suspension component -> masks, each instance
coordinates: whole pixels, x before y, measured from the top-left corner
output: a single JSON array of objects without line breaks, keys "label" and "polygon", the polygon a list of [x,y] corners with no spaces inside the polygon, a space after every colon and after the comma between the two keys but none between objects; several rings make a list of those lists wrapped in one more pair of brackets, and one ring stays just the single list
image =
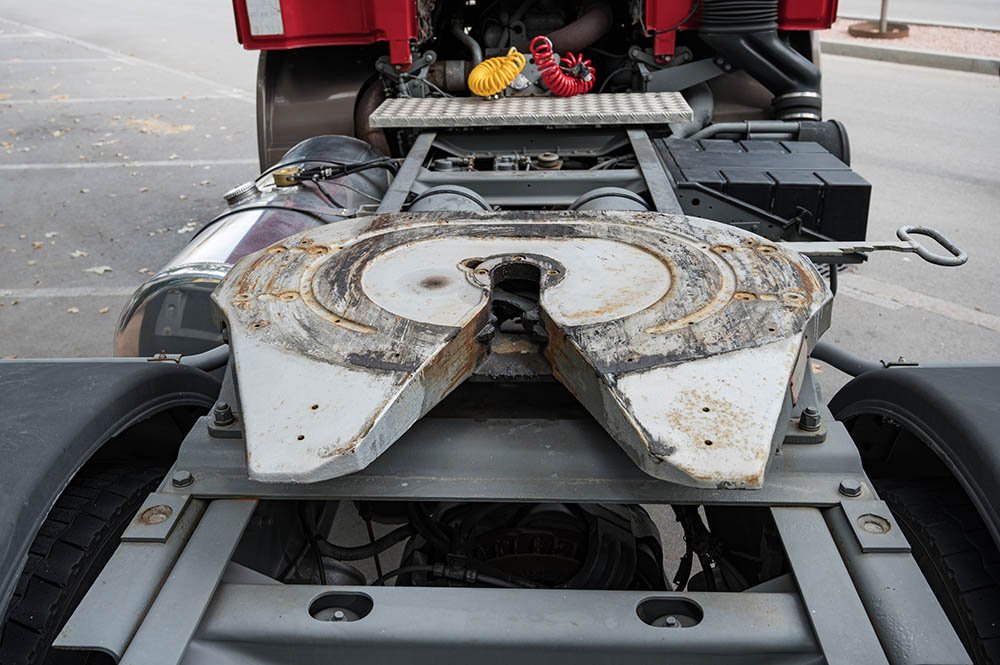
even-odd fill
[{"label": "suspension component", "polygon": [[504,91],[522,71],[526,64],[526,57],[515,48],[511,48],[505,56],[493,57],[482,62],[472,69],[468,78],[468,87],[473,94],[482,97],[490,97]]},{"label": "suspension component", "polygon": [[537,36],[530,42],[530,50],[543,82],[555,96],[568,97],[586,93],[592,89],[595,81],[596,71],[589,59],[584,59],[582,54],[567,53],[557,64],[551,40],[545,36]]}]

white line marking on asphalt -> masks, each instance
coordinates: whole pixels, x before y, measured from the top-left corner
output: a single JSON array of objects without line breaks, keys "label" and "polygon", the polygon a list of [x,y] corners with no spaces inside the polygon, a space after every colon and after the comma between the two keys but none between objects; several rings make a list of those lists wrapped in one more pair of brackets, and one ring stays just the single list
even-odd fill
[{"label": "white line marking on asphalt", "polygon": [[903,304],[879,295],[872,294],[846,284],[843,284],[839,287],[837,295],[841,295],[863,302],[887,309],[893,311],[905,308]]},{"label": "white line marking on asphalt", "polygon": [[[41,33],[0,33],[0,39],[26,39],[30,38],[41,39],[50,39],[52,36]],[[2,21],[14,23],[3,18]]]},{"label": "white line marking on asphalt", "polygon": [[62,40],[96,52],[102,53],[116,60],[143,65],[198,82],[216,89],[220,92],[246,103],[255,104],[255,97],[250,93],[220,83],[202,76],[153,61],[128,55],[110,48],[32,25],[4,18],[2,21],[28,31],[37,32],[39,36]]},{"label": "white line marking on asphalt", "polygon": [[180,102],[231,99],[237,99],[229,95],[221,94],[219,95],[203,95],[147,96],[113,97],[75,98],[12,99],[0,101],[0,106],[44,105],[49,104],[55,105],[101,103],[163,102]]},{"label": "white line marking on asphalt", "polygon": [[187,167],[237,165],[255,165],[259,163],[257,159],[245,158],[228,159],[184,160],[160,160],[117,162],[84,162],[50,163],[4,164],[0,164],[0,171],[44,171],[62,169],[128,168],[161,167]]},{"label": "white line marking on asphalt", "polygon": [[891,309],[898,309],[902,307],[910,307],[938,315],[959,322],[977,326],[996,332],[1000,332],[1000,317],[936,297],[917,292],[901,286],[888,283],[858,274],[842,275],[841,289],[837,293]]},{"label": "white line marking on asphalt", "polygon": [[139,285],[127,287],[65,287],[10,289],[0,289],[0,297],[6,298],[19,299],[71,298],[88,297],[112,297],[129,296],[137,289]]},{"label": "white line marking on asphalt", "polygon": [[[0,60],[0,64],[13,65],[19,65],[23,64],[30,65],[43,65],[66,64],[89,63],[114,62],[122,62],[118,59],[110,58],[10,58]],[[127,65],[133,63],[123,63]]]}]

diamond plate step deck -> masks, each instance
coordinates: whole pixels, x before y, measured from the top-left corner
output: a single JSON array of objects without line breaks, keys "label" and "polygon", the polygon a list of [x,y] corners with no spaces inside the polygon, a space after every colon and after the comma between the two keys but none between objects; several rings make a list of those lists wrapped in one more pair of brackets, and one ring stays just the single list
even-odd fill
[{"label": "diamond plate step deck", "polygon": [[397,98],[385,100],[370,117],[372,126],[378,128],[438,128],[461,127],[603,125],[621,126],[630,125],[652,125],[691,121],[693,112],[681,94],[676,92],[653,93],[631,93],[589,94],[570,97],[516,97],[496,99],[485,99],[468,97],[430,98]]},{"label": "diamond plate step deck", "polygon": [[555,375],[581,402],[641,469],[653,476],[696,487],[759,488],[774,447],[784,435],[788,412],[809,348],[828,325],[831,294],[810,260],[744,231],[703,219],[655,213],[509,213],[396,213],[340,222],[293,236],[238,263],[213,295],[229,326],[251,479],[278,482],[314,482],[364,469],[477,367],[489,353],[488,331],[492,285],[510,277],[539,280],[541,321],[549,338],[544,351]]}]

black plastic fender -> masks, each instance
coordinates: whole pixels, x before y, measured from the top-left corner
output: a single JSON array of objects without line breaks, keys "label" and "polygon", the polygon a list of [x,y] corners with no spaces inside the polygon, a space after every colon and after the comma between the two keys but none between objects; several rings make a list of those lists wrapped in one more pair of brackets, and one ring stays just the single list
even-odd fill
[{"label": "black plastic fender", "polygon": [[[84,463],[113,438],[161,413],[180,408],[205,410],[213,404],[220,387],[218,380],[200,370],[170,362],[57,360],[51,361],[0,361],[0,541],[0,616],[4,616],[30,545],[56,499]],[[134,447],[155,437],[143,436],[129,443]]]},{"label": "black plastic fender", "polygon": [[975,365],[896,367],[865,372],[843,387],[830,402],[830,407],[837,420],[849,422],[865,415],[884,416],[914,436],[919,443],[914,447],[912,438],[900,438],[888,448],[910,445],[904,450],[879,449],[866,451],[864,444],[860,452],[871,475],[870,464],[882,464],[888,475],[922,475],[933,471],[934,460],[917,449],[920,442],[933,452],[962,485],[1000,548],[1000,365]]}]

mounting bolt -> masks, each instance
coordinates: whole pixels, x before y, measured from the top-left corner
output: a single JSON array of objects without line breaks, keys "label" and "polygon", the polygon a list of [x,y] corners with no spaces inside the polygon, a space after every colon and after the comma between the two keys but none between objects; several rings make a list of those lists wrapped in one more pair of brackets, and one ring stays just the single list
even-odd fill
[{"label": "mounting bolt", "polygon": [[665,627],[675,628],[680,626],[680,621],[673,615],[665,617],[664,622]]},{"label": "mounting bolt", "polygon": [[171,485],[176,488],[181,488],[189,486],[194,483],[194,476],[190,471],[184,470],[176,470],[171,477]]},{"label": "mounting bolt", "polygon": [[855,498],[861,495],[863,490],[863,486],[861,482],[853,479],[843,479],[839,485],[839,493],[844,496],[852,498]]},{"label": "mounting bolt", "polygon": [[341,621],[345,620],[346,616],[344,610],[336,610],[333,614],[333,621]]},{"label": "mounting bolt", "polygon": [[235,420],[232,410],[228,403],[220,400],[214,407],[213,412],[214,424],[217,426],[226,426],[232,424]]},{"label": "mounting bolt", "polygon": [[819,431],[822,420],[820,413],[817,408],[811,406],[806,408],[801,412],[798,425],[801,430],[811,432]]}]

